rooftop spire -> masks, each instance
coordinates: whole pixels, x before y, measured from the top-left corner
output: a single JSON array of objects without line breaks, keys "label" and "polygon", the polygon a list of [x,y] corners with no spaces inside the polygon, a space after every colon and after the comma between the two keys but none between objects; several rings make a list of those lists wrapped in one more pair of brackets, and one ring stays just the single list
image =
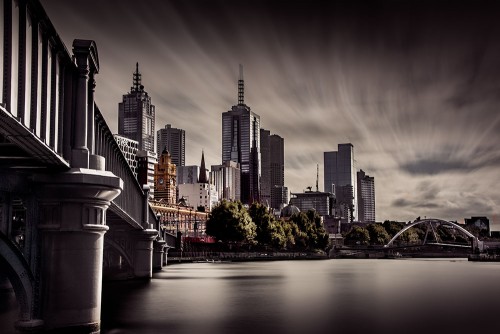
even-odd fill
[{"label": "rooftop spire", "polygon": [[133,84],[132,91],[140,91],[142,87],[141,82],[141,75],[139,71],[139,66],[137,61],[136,66],[136,70],[133,75]]},{"label": "rooftop spire", "polygon": [[239,66],[239,71],[238,90],[238,105],[244,105],[244,87],[243,70],[243,66],[241,63]]},{"label": "rooftop spire", "polygon": [[199,178],[198,183],[208,183],[208,179],[207,177],[205,163],[204,156],[204,152],[202,149],[202,154],[200,170]]}]

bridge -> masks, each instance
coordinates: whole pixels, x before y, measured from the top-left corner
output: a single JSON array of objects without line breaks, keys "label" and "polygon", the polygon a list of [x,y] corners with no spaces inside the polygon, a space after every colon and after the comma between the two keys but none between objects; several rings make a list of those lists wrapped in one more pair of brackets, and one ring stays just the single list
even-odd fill
[{"label": "bridge", "polygon": [[60,330],[81,333],[99,333],[102,279],[151,278],[153,269],[161,269],[166,263],[166,250],[175,245],[176,236],[164,230],[160,235],[160,218],[148,203],[148,187],[140,185],[130,169],[94,99],[96,83],[95,78],[99,71],[98,49],[94,41],[74,39],[71,53],[67,50],[38,0],[0,0],[0,35],[2,39],[0,46],[0,160],[0,285],[9,282],[15,292],[21,311],[16,326],[19,332],[56,331]]},{"label": "bridge", "polygon": [[[407,225],[398,232],[393,237],[384,247],[385,248],[435,246],[453,248],[472,248],[472,252],[482,252],[484,248],[484,243],[471,233],[456,223],[439,219],[428,218],[421,220],[419,219]],[[397,242],[404,233],[417,226],[425,229],[425,234],[421,242],[415,243],[406,243],[400,244]],[[452,238],[447,239],[456,239],[453,235],[464,236],[466,237],[462,238],[465,242],[456,242],[447,240],[440,234],[438,229],[444,230],[443,228],[453,232],[448,233]]]}]

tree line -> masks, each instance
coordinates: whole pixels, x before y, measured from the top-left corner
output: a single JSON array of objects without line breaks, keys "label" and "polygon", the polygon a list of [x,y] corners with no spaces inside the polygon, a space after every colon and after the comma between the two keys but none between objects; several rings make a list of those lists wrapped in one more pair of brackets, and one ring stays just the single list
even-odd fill
[{"label": "tree line", "polygon": [[206,225],[206,234],[215,238],[219,241],[228,245],[234,245],[240,247],[249,247],[280,251],[284,250],[293,251],[325,251],[329,244],[328,234],[323,225],[321,217],[313,210],[297,213],[291,216],[289,220],[276,219],[266,206],[260,203],[254,203],[247,209],[240,201],[233,202],[222,200],[210,213]]},{"label": "tree line", "polygon": [[[353,226],[344,236],[344,243],[347,245],[386,245],[398,232],[404,228],[405,223],[388,220],[381,224],[377,223],[368,224],[365,226]],[[420,226],[414,226],[403,233],[398,239],[401,242],[405,244],[418,244],[423,242],[427,235],[427,240],[434,238],[433,234],[428,234],[427,230]],[[440,225],[436,229],[437,236],[444,242],[468,244],[468,240],[460,231],[452,229],[444,225]]]}]

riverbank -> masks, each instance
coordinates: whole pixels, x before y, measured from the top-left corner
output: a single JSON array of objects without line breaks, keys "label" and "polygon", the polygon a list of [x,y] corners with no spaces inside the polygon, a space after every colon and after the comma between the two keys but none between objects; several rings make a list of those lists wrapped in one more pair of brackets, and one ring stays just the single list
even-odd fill
[{"label": "riverbank", "polygon": [[265,261],[275,261],[298,260],[321,260],[330,259],[327,254],[310,253],[300,252],[271,252],[267,253],[259,252],[215,252],[205,253],[186,253],[171,255],[168,256],[167,265],[183,263],[187,263],[206,262],[210,263],[225,262],[242,262]]}]

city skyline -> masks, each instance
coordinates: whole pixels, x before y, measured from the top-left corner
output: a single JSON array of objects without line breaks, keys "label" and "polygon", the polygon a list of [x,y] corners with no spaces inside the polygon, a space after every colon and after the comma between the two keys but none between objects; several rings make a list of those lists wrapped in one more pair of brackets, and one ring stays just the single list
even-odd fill
[{"label": "city skyline", "polygon": [[65,1],[47,0],[42,2],[56,28],[69,49],[74,38],[94,39],[99,47],[100,72],[96,77],[96,101],[113,131],[117,132],[117,104],[131,85],[130,75],[139,61],[143,81],[156,107],[156,130],[170,123],[186,130],[186,165],[197,164],[199,151],[204,148],[207,165],[221,164],[221,114],[237,101],[238,63],[245,66],[246,103],[261,117],[261,126],[285,138],[285,183],[292,192],[299,192],[315,184],[317,163],[322,164],[323,152],[332,151],[341,143],[353,143],[358,166],[375,178],[377,191],[377,220],[396,219],[405,221],[423,216],[462,221],[465,217],[485,215],[498,224],[500,193],[490,184],[498,178],[500,122],[498,106],[500,43],[494,40],[500,29],[490,3],[475,5],[471,2],[409,2],[381,1],[351,4],[335,2],[325,5],[319,2],[245,1],[233,2],[179,1],[132,3],[120,2],[120,6],[91,1]]}]

